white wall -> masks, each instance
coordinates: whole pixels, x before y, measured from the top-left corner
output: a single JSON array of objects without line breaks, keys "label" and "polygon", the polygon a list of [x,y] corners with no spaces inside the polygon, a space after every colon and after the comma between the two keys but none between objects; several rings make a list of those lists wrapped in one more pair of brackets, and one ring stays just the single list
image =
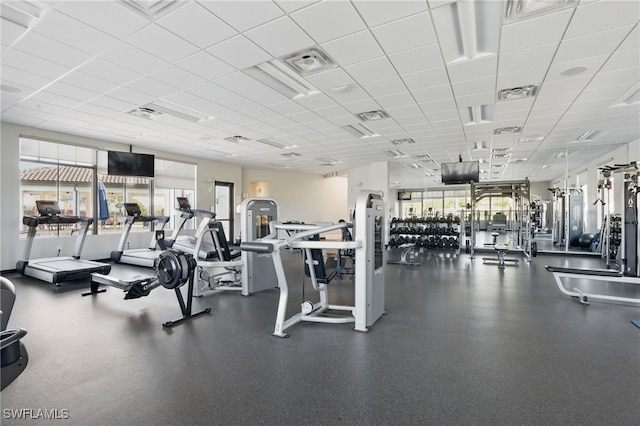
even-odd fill
[{"label": "white wall", "polygon": [[272,198],[278,203],[279,208],[278,221],[302,221],[306,223],[321,222],[336,222],[341,219],[348,220],[347,195],[347,178],[342,176],[326,177],[314,174],[295,173],[276,170],[244,168],[242,174],[243,185],[241,193],[250,195],[251,182],[258,181],[268,182],[268,192],[259,195]]},{"label": "white wall", "polygon": [[[0,270],[14,269],[17,261],[22,258],[24,247],[24,239],[20,239],[18,224],[21,222],[22,216],[20,194],[20,154],[19,139],[21,135],[44,138],[61,142],[105,149],[128,150],[128,145],[81,137],[24,126],[1,122],[0,157],[0,190],[2,195],[0,199]],[[196,208],[209,209],[213,204],[212,182],[216,179],[235,183],[236,195],[242,184],[242,168],[238,165],[182,156],[176,154],[135,150],[140,153],[151,153],[162,158],[193,163],[197,163],[196,188]],[[119,235],[89,235],[84,246],[83,257],[89,259],[101,259],[108,258],[111,251],[117,247]],[[70,255],[76,238],[67,237],[65,238],[39,239],[33,245],[32,258],[57,256],[57,247],[61,246],[61,255]],[[150,238],[148,233],[131,233],[130,248],[146,247]],[[239,229],[239,220],[236,220],[236,229]]]}]

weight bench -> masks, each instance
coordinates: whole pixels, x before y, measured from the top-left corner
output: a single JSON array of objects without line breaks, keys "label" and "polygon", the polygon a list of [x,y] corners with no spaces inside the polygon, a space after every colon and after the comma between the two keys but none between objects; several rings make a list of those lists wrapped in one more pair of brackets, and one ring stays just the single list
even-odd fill
[{"label": "weight bench", "polygon": [[504,258],[508,251],[508,246],[504,244],[495,244],[494,247],[497,253],[497,258],[483,258],[483,263],[497,263],[499,269],[504,269],[506,265],[511,265],[515,266],[519,264],[519,260],[511,258]]},{"label": "weight bench", "polygon": [[557,285],[561,292],[566,295],[577,298],[580,303],[585,305],[589,304],[588,298],[630,303],[640,304],[640,298],[632,298],[608,295],[590,293],[586,293],[576,288],[570,291],[565,288],[562,282],[562,278],[568,278],[592,280],[597,281],[614,282],[634,284],[640,284],[640,278],[624,276],[622,272],[610,269],[594,269],[572,268],[545,265],[547,271],[552,272]]},{"label": "weight bench", "polygon": [[406,243],[408,244],[403,244],[398,247],[403,249],[400,260],[388,260],[386,264],[395,264],[415,266],[420,266],[420,262],[416,260],[417,256],[415,250],[415,243]]}]

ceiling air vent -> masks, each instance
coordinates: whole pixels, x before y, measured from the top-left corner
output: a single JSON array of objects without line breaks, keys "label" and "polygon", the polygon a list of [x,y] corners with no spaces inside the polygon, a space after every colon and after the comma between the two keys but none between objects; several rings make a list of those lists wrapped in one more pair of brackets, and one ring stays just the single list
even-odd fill
[{"label": "ceiling air vent", "polygon": [[364,112],[356,114],[356,115],[360,120],[365,121],[372,121],[384,119],[389,117],[388,113],[386,111],[382,110],[374,110],[376,111],[372,111]]},{"label": "ceiling air vent", "polygon": [[499,101],[504,101],[524,99],[528,98],[532,98],[536,96],[538,92],[539,85],[529,85],[525,86],[501,90],[498,92],[497,99]]},{"label": "ceiling air vent", "polygon": [[293,53],[282,58],[283,61],[299,74],[303,76],[311,75],[319,72],[338,67],[336,63],[328,54],[318,47],[313,48]]},{"label": "ceiling air vent", "polygon": [[244,142],[245,141],[249,141],[249,139],[245,137],[238,135],[234,136],[228,137],[223,139],[225,140],[234,143]]},{"label": "ceiling air vent", "polygon": [[121,0],[116,2],[130,9],[144,17],[154,22],[158,19],[175,10],[179,7],[187,3],[180,0]]},{"label": "ceiling air vent", "polygon": [[127,112],[130,114],[140,117],[154,120],[170,116],[176,118],[192,122],[197,123],[211,119],[212,117],[202,113],[165,101],[158,100],[141,106]]},{"label": "ceiling air vent", "polygon": [[283,156],[290,159],[296,157],[300,157],[301,155],[301,154],[294,152],[289,152],[291,153],[280,154]]},{"label": "ceiling air vent", "polygon": [[396,145],[411,144],[415,144],[415,140],[414,140],[410,138],[403,138],[401,139],[392,140],[391,142],[392,144],[398,146]]},{"label": "ceiling air vent", "polygon": [[147,119],[154,120],[159,119],[162,113],[151,108],[142,106],[129,111],[128,110],[128,114]]},{"label": "ceiling air vent", "polygon": [[513,134],[520,133],[521,131],[521,127],[517,126],[511,126],[513,127],[508,127],[498,128],[494,129],[493,133],[494,135]]},{"label": "ceiling air vent", "polygon": [[569,7],[573,7],[579,2],[576,0],[506,0],[504,12],[504,23],[506,24],[554,12]]}]

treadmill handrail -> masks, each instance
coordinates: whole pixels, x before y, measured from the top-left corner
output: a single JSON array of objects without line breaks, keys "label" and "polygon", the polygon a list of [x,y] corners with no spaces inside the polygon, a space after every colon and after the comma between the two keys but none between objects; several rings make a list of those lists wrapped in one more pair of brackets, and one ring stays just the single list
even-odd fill
[{"label": "treadmill handrail", "polygon": [[70,216],[62,215],[50,216],[28,215],[24,215],[23,218],[23,224],[30,227],[36,227],[40,225],[49,224],[72,224],[81,222],[87,224],[87,226],[93,223],[93,218],[89,217],[79,216]]}]

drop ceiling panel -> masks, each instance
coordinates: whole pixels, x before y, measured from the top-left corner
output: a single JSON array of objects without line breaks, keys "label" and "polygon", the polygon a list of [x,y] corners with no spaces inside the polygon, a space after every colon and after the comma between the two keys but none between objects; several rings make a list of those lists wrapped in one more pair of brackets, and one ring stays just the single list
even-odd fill
[{"label": "drop ceiling panel", "polygon": [[127,43],[153,55],[170,63],[177,61],[198,51],[198,47],[191,43],[175,35],[159,25],[150,25],[131,36],[127,39]]},{"label": "drop ceiling panel", "polygon": [[[568,23],[573,13],[573,8],[555,13],[510,24],[503,26],[500,49],[501,53],[506,53],[550,43],[558,43],[561,39]],[[541,31],[542,27],[546,30]]]},{"label": "drop ceiling panel", "polygon": [[288,17],[285,16],[264,24],[245,33],[246,36],[263,49],[275,57],[278,57],[311,47],[316,43],[305,33]]},{"label": "drop ceiling panel", "polygon": [[615,50],[622,40],[627,36],[631,29],[631,25],[611,30],[592,34],[586,36],[563,40],[554,59],[555,63],[574,61],[578,61],[588,57],[603,55],[609,55],[611,51]]},{"label": "drop ceiling panel", "polygon": [[439,67],[407,74],[402,74],[401,77],[408,89],[413,90],[438,86],[449,84],[449,79],[445,67]]},{"label": "drop ceiling panel", "polygon": [[351,77],[355,79],[357,83],[362,84],[395,76],[397,75],[396,71],[391,65],[389,61],[386,57],[383,57],[371,60],[344,67],[344,68]]},{"label": "drop ceiling panel", "polygon": [[494,75],[488,77],[477,79],[464,81],[452,84],[454,93],[456,97],[467,96],[496,90],[496,79]]},{"label": "drop ceiling panel", "polygon": [[605,1],[601,1],[578,7],[566,33],[564,38],[573,38],[627,25],[636,24],[640,18],[640,2],[634,1],[620,1],[615,3],[616,10],[616,14],[607,13],[607,9],[612,6]]},{"label": "drop ceiling panel", "polygon": [[[5,65],[2,68],[2,72],[3,84],[17,88],[21,90],[20,96],[26,96],[47,85],[50,81],[48,78],[36,75]],[[2,96],[6,96],[4,92]]]},{"label": "drop ceiling panel", "polygon": [[372,28],[372,32],[384,50],[388,55],[413,48],[431,44],[436,42],[435,34],[431,25],[430,14],[425,12]]},{"label": "drop ceiling panel", "polygon": [[157,21],[158,24],[180,37],[203,49],[236,35],[237,31],[222,20],[211,13],[200,4],[193,2],[181,7],[162,18]]},{"label": "drop ceiling panel", "polygon": [[90,54],[96,54],[114,46],[119,40],[57,11],[53,10],[47,14],[47,19],[39,20],[35,26],[33,31],[45,37],[56,40],[67,45]]},{"label": "drop ceiling panel", "polygon": [[630,68],[636,68],[636,69],[640,67],[640,56],[637,51],[630,50],[626,50],[620,52],[614,53],[608,60],[602,68],[600,72],[610,72]]},{"label": "drop ceiling panel", "polygon": [[329,2],[320,2],[290,14],[290,17],[295,21],[318,43],[322,43],[360,31],[366,28],[365,24],[355,10],[350,2],[331,1]]},{"label": "drop ceiling panel", "polygon": [[91,56],[87,53],[57,41],[53,38],[46,37],[34,32],[26,32],[13,46],[13,48],[32,55],[69,68],[75,67],[88,60]]},{"label": "drop ceiling panel", "polygon": [[538,68],[551,62],[558,47],[558,43],[554,42],[525,49],[517,50],[507,53],[501,54],[499,64],[499,73],[504,74],[513,73],[527,70],[533,68]]},{"label": "drop ceiling panel", "polygon": [[368,30],[365,30],[321,44],[321,46],[336,62],[342,66],[350,65],[356,63],[380,57],[384,55],[384,53],[377,42]]},{"label": "drop ceiling panel", "polygon": [[9,46],[19,38],[27,29],[23,26],[15,23],[11,21],[0,17],[1,21],[0,30],[0,41],[3,46]]},{"label": "drop ceiling panel", "polygon": [[579,77],[592,76],[598,72],[606,61],[608,57],[607,55],[603,55],[566,62],[554,62],[550,67],[545,81],[550,81],[567,80],[573,76],[565,76],[560,73],[576,67],[586,67],[587,70],[577,75]]},{"label": "drop ceiling panel", "polygon": [[109,2],[103,1],[97,2],[75,1],[63,2],[57,6],[61,12],[74,18],[79,21],[98,29],[103,32],[119,39],[125,38],[130,35],[149,24],[149,21],[136,13],[132,13],[116,2]]},{"label": "drop ceiling panel", "polygon": [[438,44],[429,44],[390,55],[389,58],[399,74],[404,74],[411,73],[441,67],[444,65]]},{"label": "drop ceiling panel", "polygon": [[451,82],[455,84],[461,82],[471,80],[476,80],[480,78],[491,76],[495,76],[498,65],[498,59],[497,55],[491,55],[476,59],[454,63],[447,65],[447,68]]},{"label": "drop ceiling panel", "polygon": [[365,0],[355,0],[352,2],[369,27],[373,27],[382,24],[426,11],[426,6],[425,2],[409,1],[399,0],[391,2],[385,2]]},{"label": "drop ceiling panel", "polygon": [[548,68],[544,67],[539,68],[535,68],[512,73],[499,74],[498,76],[496,89],[499,90],[512,88],[525,86],[535,84],[540,84],[545,78]]},{"label": "drop ceiling panel", "polygon": [[241,34],[209,48],[205,50],[214,56],[239,70],[270,60],[273,57]]},{"label": "drop ceiling panel", "polygon": [[326,92],[339,87],[355,84],[355,80],[341,68],[336,68],[306,77],[307,80],[315,87]]},{"label": "drop ceiling panel", "polygon": [[384,79],[362,85],[364,89],[373,97],[384,96],[395,94],[401,92],[406,92],[406,88],[403,80],[396,76],[390,78]]},{"label": "drop ceiling panel", "polygon": [[[265,86],[264,88],[254,91],[242,94],[243,96],[261,105],[266,106],[270,106],[276,104],[281,104],[289,99],[274,90]],[[210,99],[216,99],[215,97]],[[222,102],[222,99],[218,100]]]},{"label": "drop ceiling panel", "polygon": [[167,61],[163,60],[136,47],[125,43],[120,43],[110,50],[99,56],[104,60],[119,65],[135,72],[139,75],[143,75],[148,74],[158,69],[168,65]]},{"label": "drop ceiling panel", "polygon": [[187,89],[203,83],[207,80],[175,65],[171,65],[149,74],[149,77],[173,86],[178,88]]},{"label": "drop ceiling panel", "polygon": [[229,0],[225,1],[205,1],[200,3],[202,5],[238,31],[244,31],[255,27],[275,19],[283,15],[283,11],[275,4],[271,2],[252,0],[236,1]]}]

